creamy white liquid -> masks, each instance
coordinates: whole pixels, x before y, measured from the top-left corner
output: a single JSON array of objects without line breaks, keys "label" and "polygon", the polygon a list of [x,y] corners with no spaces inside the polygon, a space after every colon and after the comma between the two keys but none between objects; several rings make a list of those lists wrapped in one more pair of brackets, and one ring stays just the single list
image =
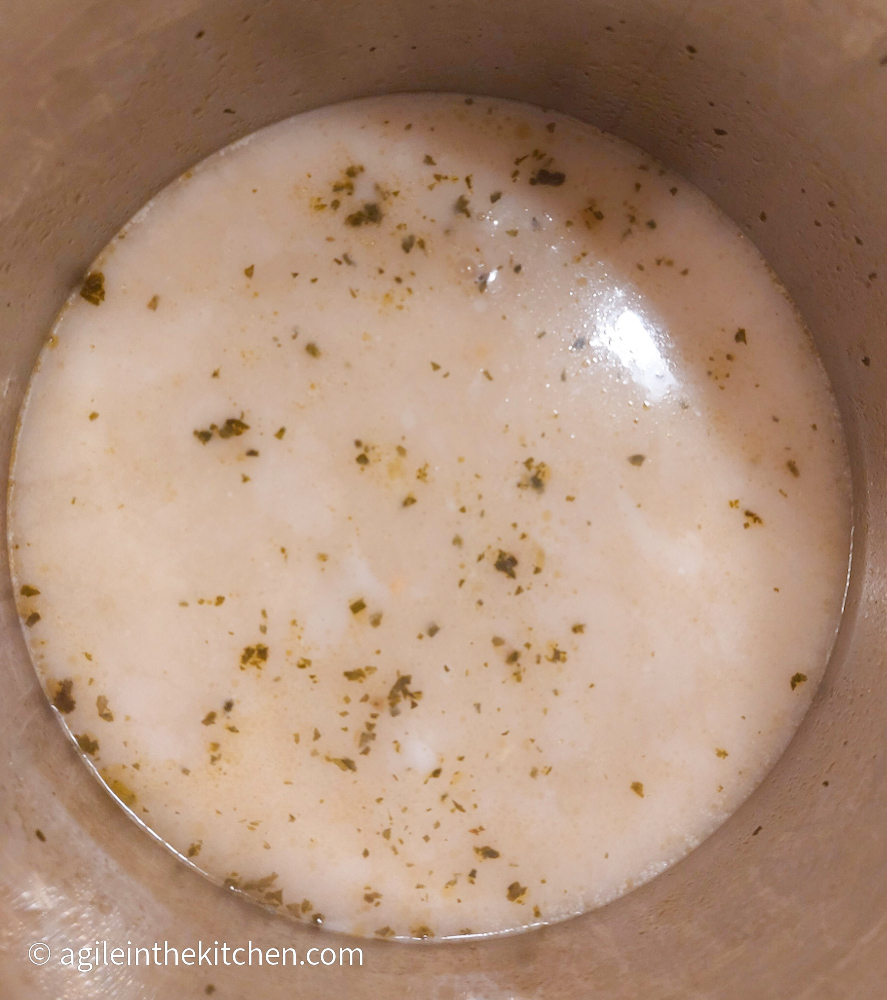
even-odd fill
[{"label": "creamy white liquid", "polygon": [[662,871],[713,831],[754,788],[785,747],[820,682],[839,620],[849,555],[849,478],[835,402],[801,321],[752,245],[695,190],[642,153],[569,118],[506,102],[422,94],[352,103],[299,116],[223,151],[161,193],[101,255],[84,297],[74,294],[40,360],[21,423],[11,497],[13,571],[30,651],[48,692],[92,764],[139,819],[200,868],[287,914],[358,934],[409,937],[491,933],[553,921],[608,901]]}]

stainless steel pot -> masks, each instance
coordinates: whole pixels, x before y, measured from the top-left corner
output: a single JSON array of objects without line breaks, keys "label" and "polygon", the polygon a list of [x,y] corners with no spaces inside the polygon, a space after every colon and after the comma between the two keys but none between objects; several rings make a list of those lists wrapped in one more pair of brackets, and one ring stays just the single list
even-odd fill
[{"label": "stainless steel pot", "polygon": [[[0,15],[0,444],[5,468],[27,376],[54,315],[95,254],[146,200],[195,161],[260,126],[313,107],[356,96],[407,90],[450,90],[520,99],[575,115],[639,144],[696,183],[749,233],[792,294],[816,339],[841,404],[854,470],[856,497],[854,563],[846,614],[828,674],[799,733],[766,782],[721,830],[670,872],[600,911],[530,934],[476,944],[413,946],[353,941],[280,920],[210,884],[133,825],[85,769],[42,696],[22,641],[7,573],[0,580],[0,990],[3,999],[172,998],[201,995],[210,983],[221,998],[420,998],[424,1000],[704,1000],[877,1000],[887,972],[887,675],[885,671],[887,535],[887,172],[887,2],[880,0],[493,0],[30,0],[2,0]],[[363,945],[363,967],[61,967],[60,949],[91,945],[251,941],[263,946]],[[29,961],[28,946],[45,941],[55,957],[41,967]]]}]

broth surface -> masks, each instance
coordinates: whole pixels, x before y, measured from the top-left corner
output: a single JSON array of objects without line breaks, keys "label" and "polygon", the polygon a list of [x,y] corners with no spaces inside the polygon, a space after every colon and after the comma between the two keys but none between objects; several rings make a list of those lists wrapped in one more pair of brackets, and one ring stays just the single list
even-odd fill
[{"label": "broth surface", "polygon": [[754,246],[695,189],[638,150],[571,119],[520,104],[450,95],[401,95],[328,107],[273,126],[219,153],[164,190],[112,242],[64,311],[39,361],[22,419],[12,477],[10,531],[14,579],[29,649],[51,700],[106,785],[156,834],[208,874],[291,916],[357,934],[420,938],[496,933],[554,921],[609,901],[664,870],[710,834],[748,796],[787,745],[821,680],[839,621],[850,553],[850,479],[836,406],[807,332]]}]

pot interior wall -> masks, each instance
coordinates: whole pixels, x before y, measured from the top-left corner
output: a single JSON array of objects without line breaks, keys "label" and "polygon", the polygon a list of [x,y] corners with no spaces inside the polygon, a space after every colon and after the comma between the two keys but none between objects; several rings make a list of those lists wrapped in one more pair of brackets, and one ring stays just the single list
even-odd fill
[{"label": "pot interior wall", "polygon": [[[9,999],[191,996],[212,982],[219,997],[301,997],[542,998],[773,1000],[879,996],[887,962],[887,786],[883,778],[887,689],[881,665],[884,644],[885,486],[887,222],[884,168],[887,157],[887,6],[878,0],[833,0],[829,3],[735,0],[696,4],[667,0],[553,0],[543,5],[516,0],[345,0],[320,5],[307,0],[97,0],[8,5],[0,47],[0,461],[6,463],[28,374],[56,312],[102,246],[147,199],[194,162],[256,128],[319,105],[364,95],[410,90],[460,91],[524,100],[578,116],[642,146],[697,184],[750,234],[789,290],[811,328],[839,396],[854,468],[856,515],[854,565],[845,618],[830,669],[805,724],[767,781],[722,829],[674,869],[607,908],[532,934],[475,944],[417,947],[351,941],[281,921],[209,884],[131,823],[89,774],[53,717],[26,656],[7,573],[0,580],[0,992]],[[28,944],[45,940],[55,953],[95,941],[188,946],[200,940],[282,946],[363,945],[362,968],[281,969],[101,968],[83,972],[27,962]]]}]

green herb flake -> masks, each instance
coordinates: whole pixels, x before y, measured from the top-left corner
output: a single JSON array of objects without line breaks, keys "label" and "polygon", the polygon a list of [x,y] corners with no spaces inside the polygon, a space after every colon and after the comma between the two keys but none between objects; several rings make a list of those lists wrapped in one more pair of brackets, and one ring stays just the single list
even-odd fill
[{"label": "green herb flake", "polygon": [[41,619],[41,615],[36,611],[29,614],[25,620],[25,625],[30,628],[37,624]]},{"label": "green herb flake", "polygon": [[716,754],[718,758],[724,759],[728,757],[729,755],[727,750],[720,748],[716,748]]},{"label": "green herb flake", "polygon": [[375,935],[384,939],[394,937],[396,932],[390,927],[386,925],[384,927],[377,929],[374,933]]},{"label": "green herb flake", "polygon": [[93,757],[99,750],[99,742],[87,734],[75,735],[75,739],[81,751]]},{"label": "green herb flake", "polygon": [[519,488],[525,489],[530,488],[540,493],[544,491],[546,484],[550,477],[550,470],[546,463],[542,462],[534,463],[532,457],[524,461],[524,465],[527,470],[527,474],[517,484]]},{"label": "green herb flake", "polygon": [[577,623],[572,626],[571,631],[576,634],[583,634],[585,631],[585,624]]},{"label": "green herb flake", "polygon": [[426,630],[427,635],[432,638],[440,631],[440,627],[435,623],[431,623]]},{"label": "green herb flake", "polygon": [[495,203],[502,198],[502,191],[495,191],[490,196],[490,202]]},{"label": "green herb flake", "polygon": [[402,500],[402,507],[408,507],[414,505],[418,501],[412,493],[410,493]]},{"label": "green herb flake", "polygon": [[477,845],[474,849],[475,853],[482,859],[495,859],[500,857],[500,852],[497,850],[489,846],[483,846],[479,847]]},{"label": "green herb flake", "polygon": [[40,595],[40,590],[32,586],[28,585],[23,585],[20,590],[20,594],[25,597],[31,597]]},{"label": "green herb flake", "polygon": [[460,195],[454,203],[453,210],[454,214],[461,214],[468,218],[472,217],[469,208],[469,201],[465,195]]},{"label": "green herb flake", "polygon": [[800,477],[800,472],[796,462],[793,460],[789,460],[786,462],[786,466],[791,474],[796,478]]},{"label": "green herb flake", "polygon": [[515,556],[500,549],[496,560],[494,566],[496,570],[503,573],[508,577],[512,579],[516,578],[514,570],[518,564],[518,560]]},{"label": "green herb flake", "polygon": [[529,180],[530,185],[561,186],[565,181],[566,177],[563,172],[553,172],[543,168],[539,168],[535,174]]},{"label": "green herb flake", "polygon": [[249,646],[245,647],[242,653],[240,663],[241,670],[245,670],[247,666],[252,666],[260,670],[267,660],[269,651],[266,645],[260,643],[255,646]]},{"label": "green herb flake", "polygon": [[746,332],[744,328],[739,328],[735,334],[734,337],[735,342],[740,343],[747,344],[747,337]]},{"label": "green herb flake", "polygon": [[434,932],[426,925],[420,925],[410,930],[411,937],[421,939],[434,938]]},{"label": "green herb flake", "polygon": [[383,216],[377,203],[365,203],[361,209],[347,216],[345,220],[346,224],[353,227],[357,227],[369,224],[379,224],[382,220]]},{"label": "green herb flake", "polygon": [[414,246],[416,242],[416,238],[412,233],[403,239],[401,243],[402,248],[405,253],[409,253]]},{"label": "green herb flake", "polygon": [[642,454],[635,454],[630,456],[629,456],[628,460],[630,464],[636,467],[642,466],[645,460],[646,456]]},{"label": "green herb flake", "polygon": [[207,726],[212,725],[216,722],[217,714],[215,711],[209,711],[206,715],[202,720],[202,725]]},{"label": "green herb flake", "polygon": [[343,771],[356,771],[357,769],[355,762],[350,758],[336,758],[326,757],[326,760],[333,763]]},{"label": "green herb flake", "polygon": [[509,901],[523,903],[524,899],[523,898],[527,891],[527,887],[521,886],[519,882],[515,881],[508,886],[506,894]]},{"label": "green herb flake", "polygon": [[249,279],[253,278],[255,268],[253,264],[244,269],[244,275]]},{"label": "green herb flake", "polygon": [[199,855],[202,845],[202,841],[198,841],[191,844],[190,845],[187,851],[187,857],[191,858]]},{"label": "green herb flake", "polygon": [[792,676],[790,682],[792,690],[795,690],[799,685],[804,683],[807,681],[807,677],[805,674],[798,672]]},{"label": "green herb flake", "polygon": [[353,602],[348,606],[352,614],[357,615],[367,607],[366,603],[362,598]]},{"label": "green herb flake", "polygon": [[409,686],[412,681],[412,674],[400,675],[392,686],[387,696],[390,714],[395,717],[402,711],[400,706],[403,701],[410,701],[410,708],[415,708],[422,695],[422,691],[410,691]]},{"label": "green herb flake", "polygon": [[321,351],[315,342],[310,342],[305,345],[305,351],[312,357],[317,358],[321,356]]},{"label": "green herb flake", "polygon": [[80,296],[95,306],[99,306],[105,300],[105,275],[101,272],[90,272],[86,277],[80,290]]},{"label": "green herb flake", "polygon": [[375,673],[377,668],[372,666],[368,666],[364,668],[359,668],[351,670],[343,671],[344,676],[350,681],[364,682],[363,680]]},{"label": "green herb flake", "polygon": [[282,426],[274,435],[276,439],[281,440],[284,436],[286,432],[286,428]]},{"label": "green herb flake", "polygon": [[112,712],[108,706],[108,697],[101,695],[96,698],[96,704],[97,712],[100,718],[107,722],[114,722],[114,717]]},{"label": "green herb flake", "polygon": [[205,429],[199,430],[195,429],[193,432],[194,436],[202,443],[205,444],[212,438],[213,434],[212,430]]},{"label": "green herb flake", "polygon": [[35,835],[37,839],[44,843],[46,842],[46,837],[44,833],[39,829],[35,829]]},{"label": "green herb flake", "polygon": [[430,154],[426,154],[424,157],[423,162],[426,165],[436,165],[436,161],[432,158]]},{"label": "green herb flake", "polygon": [[632,791],[641,798],[645,797],[644,796],[644,786],[640,781],[635,781],[630,786]]},{"label": "green herb flake", "polygon": [[156,311],[158,307],[160,301],[159,296],[155,294],[149,301],[147,304],[147,308],[153,311]]},{"label": "green herb flake", "polygon": [[225,439],[241,435],[251,428],[240,418],[228,418],[221,428],[216,428],[215,425],[211,425],[213,429],[217,431],[220,438]]}]

